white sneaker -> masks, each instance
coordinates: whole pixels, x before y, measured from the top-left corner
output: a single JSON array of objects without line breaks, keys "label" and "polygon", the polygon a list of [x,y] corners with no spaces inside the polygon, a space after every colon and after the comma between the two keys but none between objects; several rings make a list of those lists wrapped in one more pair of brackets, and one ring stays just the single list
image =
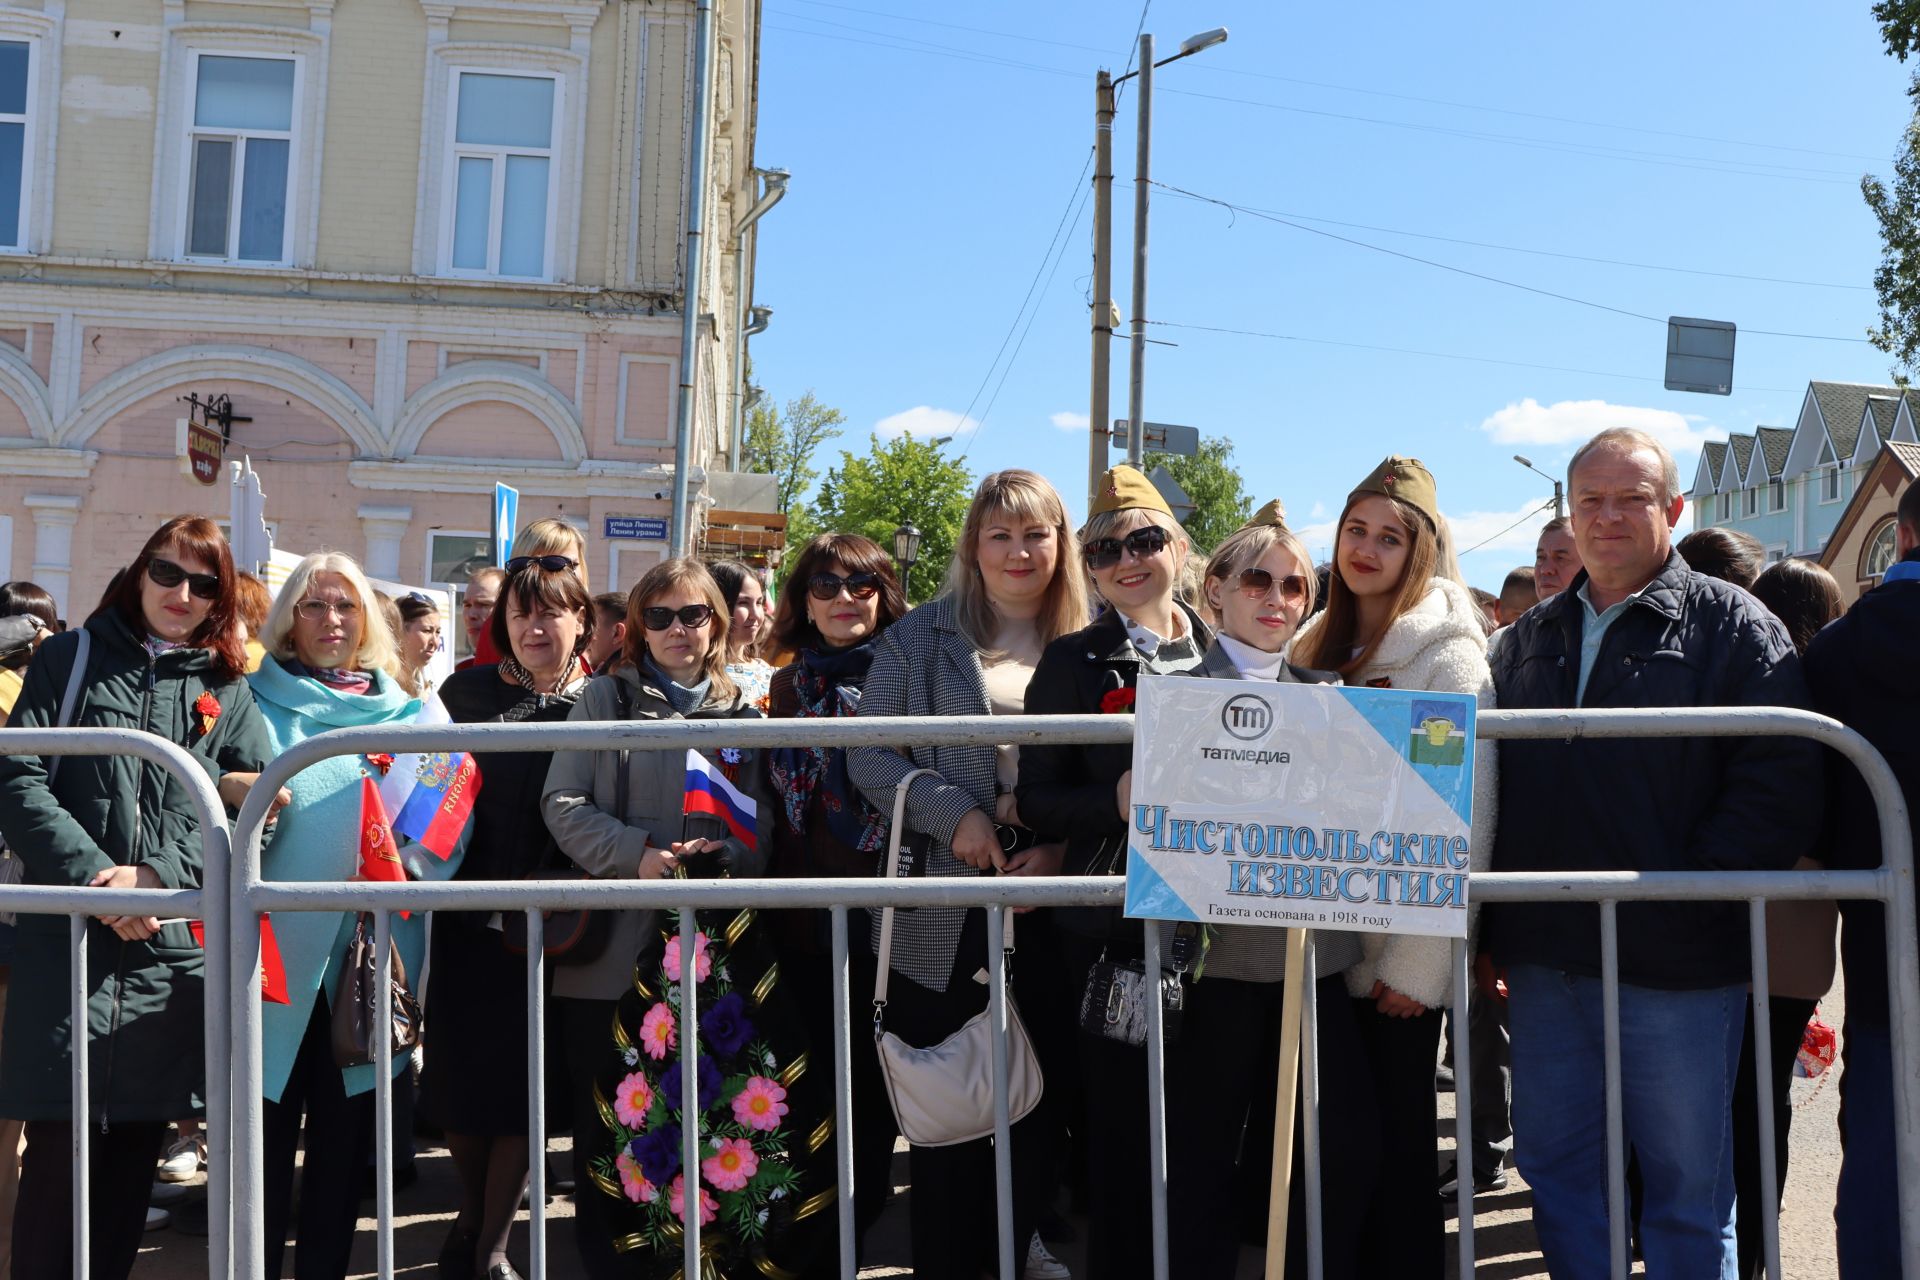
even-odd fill
[{"label": "white sneaker", "polygon": [[166,1147],[155,1176],[160,1182],[182,1182],[190,1180],[204,1170],[206,1155],[205,1138],[199,1134],[178,1138]]},{"label": "white sneaker", "polygon": [[146,1212],[145,1230],[150,1232],[168,1227],[171,1222],[171,1215],[169,1211],[164,1209],[149,1207]]},{"label": "white sneaker", "polygon": [[1072,1280],[1072,1273],[1066,1265],[1052,1255],[1037,1232],[1030,1238],[1023,1274],[1024,1280]]}]

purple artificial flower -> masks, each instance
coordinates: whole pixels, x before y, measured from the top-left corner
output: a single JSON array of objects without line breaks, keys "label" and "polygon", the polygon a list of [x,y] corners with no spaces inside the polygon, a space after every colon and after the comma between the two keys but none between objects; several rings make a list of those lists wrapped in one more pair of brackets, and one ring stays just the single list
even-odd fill
[{"label": "purple artificial flower", "polygon": [[643,1175],[654,1187],[662,1188],[667,1187],[682,1167],[682,1131],[679,1125],[669,1124],[660,1126],[633,1140],[629,1145],[629,1152],[639,1164]]},{"label": "purple artificial flower", "polygon": [[746,1002],[737,992],[731,992],[717,999],[700,1019],[701,1030],[709,1046],[721,1057],[730,1058],[744,1048],[754,1034],[754,1028],[747,1016]]},{"label": "purple artificial flower", "polygon": [[[718,1100],[724,1081],[711,1056],[699,1055],[697,1069],[697,1100],[699,1109],[703,1112]],[[679,1110],[683,1096],[683,1081],[682,1060],[677,1059],[662,1075],[659,1087],[670,1109]]]}]

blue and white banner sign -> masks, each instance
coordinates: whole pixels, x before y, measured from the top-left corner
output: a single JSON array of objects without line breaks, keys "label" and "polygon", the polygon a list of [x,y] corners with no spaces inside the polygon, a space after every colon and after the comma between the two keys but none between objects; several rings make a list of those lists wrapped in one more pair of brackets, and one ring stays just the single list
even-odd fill
[{"label": "blue and white banner sign", "polygon": [[1466,936],[1476,700],[1467,694],[1144,675],[1137,693],[1125,914],[1131,917],[1460,937]]}]

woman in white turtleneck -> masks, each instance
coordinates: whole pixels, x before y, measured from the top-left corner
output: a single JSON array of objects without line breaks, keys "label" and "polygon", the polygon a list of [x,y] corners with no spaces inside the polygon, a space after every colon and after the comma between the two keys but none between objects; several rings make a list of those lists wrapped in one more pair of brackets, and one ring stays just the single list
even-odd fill
[{"label": "woman in white turtleneck", "polygon": [[[1242,1205],[1251,1199],[1264,1206],[1270,1174],[1286,930],[1262,926],[1212,926],[1198,977],[1191,982],[1180,1038],[1167,1049],[1168,1167],[1187,1170],[1227,1170],[1239,1151],[1238,1198],[1220,1193],[1220,1180],[1206,1177],[1174,1178],[1169,1187],[1173,1253],[1184,1260],[1182,1274],[1206,1280],[1235,1275]],[[1355,934],[1315,932],[1322,1182],[1343,1190],[1323,1200],[1322,1234],[1327,1278],[1374,1275],[1365,1265],[1365,1212],[1378,1170],[1379,1132],[1370,1070],[1342,974],[1362,958]],[[1205,568],[1204,591],[1218,622],[1211,645],[1193,674],[1210,678],[1339,684],[1339,675],[1292,665],[1284,650],[1312,607],[1317,582],[1306,545],[1284,524],[1284,511],[1276,500],[1220,545]],[[1305,1275],[1305,1230],[1289,1231],[1287,1275]],[[1296,1163],[1291,1221],[1305,1222],[1304,1177]]]}]

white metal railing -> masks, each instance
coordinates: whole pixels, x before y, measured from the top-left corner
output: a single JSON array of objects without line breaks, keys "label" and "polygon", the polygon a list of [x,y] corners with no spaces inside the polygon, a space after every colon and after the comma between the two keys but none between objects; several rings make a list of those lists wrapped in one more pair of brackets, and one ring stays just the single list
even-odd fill
[{"label": "white metal railing", "polygon": [[[17,888],[0,890],[0,909],[71,915],[80,939],[85,916],[106,910],[203,916],[208,940],[209,1197],[212,1275],[258,1278],[263,1268],[261,1031],[258,990],[260,911],[373,911],[383,966],[393,910],[522,911],[528,920],[529,1128],[534,1151],[544,1146],[542,911],[550,909],[647,909],[677,912],[684,948],[692,948],[697,908],[825,908],[831,915],[835,1005],[836,1158],[841,1271],[854,1276],[847,910],[885,906],[1041,906],[1119,904],[1124,885],[1116,878],[457,882],[426,884],[275,883],[260,877],[260,836],[269,797],[303,768],[336,755],[427,750],[554,750],[1017,743],[1126,743],[1132,739],[1131,716],[1055,717],[477,725],[339,730],[306,740],[270,763],[235,821],[230,871],[227,829],[206,776],[177,748],[144,734],[98,730],[0,730],[0,752],[41,754],[133,754],[167,765],[189,785],[208,845],[203,892]],[[1710,736],[1797,736],[1821,742],[1845,755],[1863,773],[1878,809],[1884,865],[1873,871],[1484,873],[1471,880],[1477,902],[1592,901],[1600,911],[1612,1272],[1628,1275],[1620,1086],[1617,903],[1654,900],[1745,900],[1750,904],[1754,984],[1765,991],[1766,902],[1836,897],[1880,901],[1887,911],[1902,1253],[1908,1274],[1920,1275],[1920,941],[1909,927],[1915,903],[1909,818],[1898,782],[1880,755],[1854,731],[1811,712],[1744,708],[1694,711],[1515,711],[1483,713],[1477,733],[1485,739]],[[1312,947],[1307,947],[1303,1041],[1306,1231],[1311,1275],[1322,1274]],[[1150,1175],[1156,1276],[1168,1275],[1161,1008],[1149,1002]],[[1016,1276],[1005,1081],[1006,989],[997,979],[989,995],[996,1042],[996,1181],[1002,1276]],[[376,1195],[380,1274],[392,1275],[391,1049],[376,1036]],[[1762,1188],[1775,1185],[1770,1062],[1757,1052]],[[547,1274],[542,1161],[531,1164],[532,1276]],[[1474,1250],[1471,1178],[1459,1183],[1460,1273],[1471,1274]],[[1764,1259],[1779,1276],[1777,1202],[1765,1198]],[[76,1167],[75,1251],[84,1277],[85,1168]],[[1456,1008],[1465,1010],[1470,981],[1466,948],[1456,943],[1452,960]],[[1471,1078],[1467,1018],[1454,1019],[1456,1078]],[[685,1223],[687,1273],[698,1274],[698,1213]],[[1458,1091],[1457,1133],[1471,1131],[1471,1091]],[[1142,929],[1148,973],[1159,961],[1158,930]],[[697,1126],[685,1126],[685,1166],[697,1169]],[[1756,1039],[1768,1040],[1768,1012],[1764,999],[1754,1001]],[[84,1028],[84,969],[75,984],[77,1023]],[[694,1107],[697,1072],[686,1069],[684,1106]],[[76,1097],[84,1100],[84,1054],[75,1054]],[[1000,912],[988,912],[990,942],[1001,941]],[[84,1103],[74,1115],[77,1141],[85,1123]],[[378,1023],[389,1015],[382,981]],[[695,1038],[682,1037],[683,1063]]]}]

